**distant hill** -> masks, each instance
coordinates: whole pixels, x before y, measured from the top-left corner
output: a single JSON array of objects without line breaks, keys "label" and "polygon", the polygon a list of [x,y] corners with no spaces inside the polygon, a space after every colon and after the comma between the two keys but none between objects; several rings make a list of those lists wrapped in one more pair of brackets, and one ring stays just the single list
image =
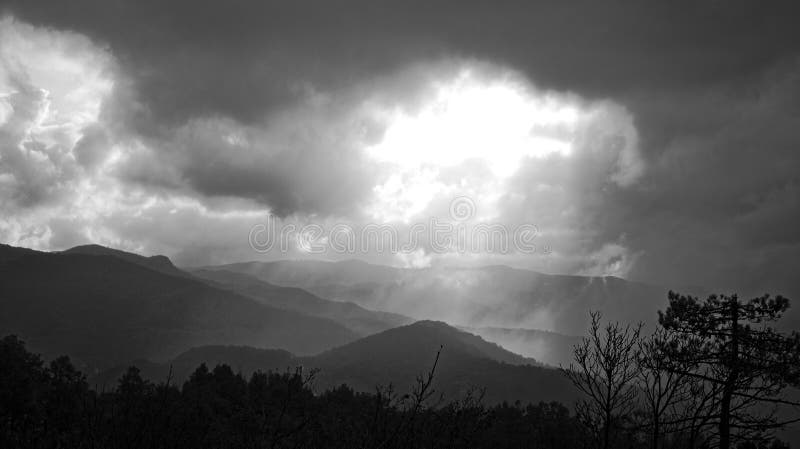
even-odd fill
[{"label": "distant hill", "polygon": [[221,269],[249,274],[272,284],[301,288],[328,299],[353,302],[370,309],[387,311],[422,319],[433,319],[475,327],[543,329],[567,335],[583,335],[588,325],[588,311],[601,310],[607,320],[655,323],[658,310],[665,308],[667,288],[627,281],[616,277],[595,277],[552,275],[502,266],[494,266],[467,268],[437,267],[418,269],[405,269],[373,265],[362,262],[278,261],[241,263],[207,268],[212,270]]},{"label": "distant hill", "polygon": [[[421,355],[428,358],[435,353],[438,346],[447,344],[450,351],[454,351],[478,358],[483,358],[512,365],[539,365],[536,360],[524,357],[509,351],[494,343],[488,342],[478,336],[451,326],[442,322],[423,320],[410,325],[394,328],[378,334],[360,339],[342,347],[334,348],[312,358],[318,362],[335,356],[340,362],[347,359],[351,356],[361,357],[365,352],[379,358],[395,358],[401,360],[409,360]],[[433,347],[433,354],[425,354],[425,347],[430,351]]]},{"label": "distant hill", "polygon": [[[247,375],[256,370],[282,370],[292,366],[302,366],[306,369],[319,369],[316,386],[319,391],[346,383],[357,390],[374,392],[376,387],[392,384],[398,393],[408,392],[417,375],[424,374],[431,368],[437,352],[442,347],[441,357],[436,371],[434,387],[447,398],[455,398],[474,387],[486,387],[485,401],[489,403],[518,400],[535,402],[557,400],[569,404],[577,397],[577,393],[567,379],[556,370],[529,364],[536,362],[505,350],[476,336],[439,322],[423,321],[366,337],[315,356],[286,358],[283,352],[226,347],[197,348],[172,360],[175,381],[181,381],[189,375],[185,366],[196,366],[205,361],[211,367],[217,363],[225,363]],[[155,364],[141,361],[143,374],[154,380],[165,380],[169,364]],[[107,385],[123,372],[123,367],[118,367],[98,377]]]},{"label": "distant hill", "polygon": [[222,270],[206,270],[201,269],[190,271],[193,276],[211,281],[222,287],[252,298],[266,305],[300,312],[308,315],[331,319],[341,324],[362,336],[368,335],[413,322],[413,319],[397,314],[369,310],[351,302],[343,302],[326,300],[301,289],[293,287],[281,287],[268,283],[248,274]]},{"label": "distant hill", "polygon": [[298,354],[312,354],[355,340],[358,335],[341,325],[330,320],[268,306],[238,294],[211,286],[202,281],[186,277],[170,275],[117,255],[88,255],[84,254],[27,252],[11,247],[2,247],[0,255],[0,334],[17,334],[27,340],[31,349],[47,356],[68,354],[84,368],[103,368],[140,358],[165,360],[192,347],[211,344],[229,344],[271,348],[284,348]]},{"label": "distant hill", "polygon": [[[511,354],[473,335],[460,331],[441,322],[421,321],[411,325],[389,330],[325,352],[315,357],[301,359],[306,366],[320,369],[318,383],[321,388],[328,388],[344,383],[362,391],[374,391],[376,385],[393,385],[397,391],[406,392],[411,388],[417,375],[424,374],[431,367],[438,349],[442,346],[441,356],[436,373],[435,388],[447,397],[458,397],[474,387],[486,388],[486,401],[492,403],[517,400],[534,402],[556,400],[571,402],[575,393],[570,383],[556,370],[533,365],[511,364],[503,360]],[[520,356],[512,355],[512,360],[520,361]]]}]

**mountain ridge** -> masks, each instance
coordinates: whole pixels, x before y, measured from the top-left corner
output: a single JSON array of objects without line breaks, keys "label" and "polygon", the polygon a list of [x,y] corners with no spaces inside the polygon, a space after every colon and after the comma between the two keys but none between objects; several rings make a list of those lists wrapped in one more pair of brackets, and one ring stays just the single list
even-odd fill
[{"label": "mountain ridge", "polygon": [[594,277],[548,274],[500,265],[485,267],[432,267],[411,270],[377,265],[366,265],[355,269],[343,262],[303,261],[274,261],[270,262],[253,262],[206,267],[207,270],[224,270],[242,272],[273,284],[301,288],[321,297],[339,301],[350,301],[369,309],[386,311],[421,319],[439,320],[471,327],[522,328],[547,330],[567,335],[582,335],[587,327],[589,311],[600,310],[609,320],[628,322],[652,322],[657,316],[657,311],[666,305],[666,288],[613,277]]},{"label": "mountain ridge", "polygon": [[275,285],[246,274],[222,270],[201,270],[190,271],[193,276],[206,280],[227,289],[252,298],[264,304],[289,310],[294,310],[308,315],[331,319],[344,325],[362,336],[371,334],[414,322],[411,318],[396,314],[366,309],[352,302],[334,301],[319,297],[305,290],[295,287],[287,287]]},{"label": "mountain ridge", "polygon": [[166,274],[186,277],[188,274],[174,265],[168,257],[163,255],[143,256],[138,254],[108,247],[96,244],[87,244],[73,247],[60,252],[62,254],[79,254],[101,256],[113,256]]},{"label": "mountain ridge", "polygon": [[192,347],[207,344],[246,344],[263,347],[283,347],[297,353],[310,354],[357,339],[357,334],[331,320],[267,306],[233,292],[216,288],[194,278],[167,274],[113,255],[96,255],[32,252],[9,260],[8,253],[17,251],[2,248],[0,257],[0,332],[17,334],[28,340],[36,351],[47,355],[68,354],[85,366],[100,367],[138,358],[165,359]]}]

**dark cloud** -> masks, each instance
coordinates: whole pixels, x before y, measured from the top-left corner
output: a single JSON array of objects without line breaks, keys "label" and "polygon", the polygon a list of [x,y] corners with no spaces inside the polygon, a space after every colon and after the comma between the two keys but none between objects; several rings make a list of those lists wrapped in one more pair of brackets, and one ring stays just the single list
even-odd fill
[{"label": "dark cloud", "polygon": [[695,94],[671,95],[651,94],[644,109],[657,110],[649,127],[639,128],[646,137],[648,132],[668,136],[660,147],[649,147],[648,173],[635,188],[620,192],[602,202],[603,211],[595,226],[602,231],[597,238],[601,242],[624,233],[630,246],[644,251],[630,275],[667,284],[679,281],[726,290],[742,290],[752,294],[762,293],[766,289],[796,296],[800,293],[800,283],[787,273],[789,267],[796,267],[800,240],[800,214],[796,202],[800,160],[797,150],[800,119],[797,108],[800,97],[800,65],[796,62],[768,70],[747,86],[716,86]]},{"label": "dark cloud", "polygon": [[287,118],[280,120],[280,130],[266,132],[240,131],[238,127],[227,128],[224,123],[194,122],[178,131],[174,141],[164,146],[169,166],[176,167],[190,187],[204,195],[250,198],[270,207],[275,215],[284,216],[300,211],[307,211],[325,215],[351,213],[370,192],[370,167],[351,136],[330,135],[330,130],[336,128],[337,119],[328,117],[331,123],[319,128],[313,126],[299,128]]},{"label": "dark cloud", "polygon": [[80,0],[69,2],[11,1],[8,8],[27,21],[79,31],[110,45],[136,81],[143,100],[160,119],[182,120],[198,114],[225,114],[241,120],[259,118],[272,107],[296,100],[295,84],[306,81],[327,89],[358,83],[361,79],[401,67],[411,61],[445,55],[472,56],[507,64],[529,73],[538,83],[562,90],[575,90],[587,95],[620,97],[620,93],[651,89],[685,90],[750,77],[796,50],[795,2],[713,1],[640,2],[612,1],[477,2],[473,1],[409,2],[366,1],[326,2],[257,2],[238,0],[224,3],[201,1],[126,1]]}]

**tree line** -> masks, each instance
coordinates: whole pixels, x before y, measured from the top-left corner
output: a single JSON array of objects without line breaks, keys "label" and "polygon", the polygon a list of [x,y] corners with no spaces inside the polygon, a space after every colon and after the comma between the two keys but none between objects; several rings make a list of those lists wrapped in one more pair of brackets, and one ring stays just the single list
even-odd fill
[{"label": "tree line", "polygon": [[22,341],[12,335],[0,340],[0,447],[6,448],[320,448],[462,448],[519,447],[529,441],[541,448],[583,447],[583,428],[568,408],[559,403],[482,405],[482,390],[476,389],[456,400],[445,402],[433,385],[438,356],[427,374],[419,376],[409,392],[396,392],[392,386],[379,387],[372,393],[357,392],[345,385],[315,395],[313,387],[316,372],[299,368],[282,372],[255,372],[248,379],[223,364],[210,369],[204,364],[200,365],[181,386],[173,384],[170,377],[157,384],[142,378],[137,367],[129,367],[112,390],[99,392],[89,388],[85,376],[75,369],[66,356],[45,364],[40,357],[27,351]]},{"label": "tree line", "polygon": [[432,357],[431,369],[418,377],[409,391],[396,391],[391,385],[376,388],[372,393],[358,392],[345,385],[322,392],[314,391],[315,372],[298,368],[281,372],[256,372],[247,378],[224,364],[210,369],[203,363],[179,386],[169,376],[158,384],[142,378],[138,368],[130,367],[110,391],[95,391],[66,356],[47,363],[27,349],[20,339],[11,335],[0,340],[0,448],[518,448],[736,448],[747,449],[779,449],[789,447],[772,437],[772,431],[797,419],[781,413],[798,405],[786,396],[787,389],[798,385],[800,336],[782,334],[769,327],[789,307],[786,298],[765,296],[744,302],[733,296],[712,296],[703,300],[670,292],[668,309],[659,316],[659,326],[649,335],[643,335],[641,325],[602,324],[600,314],[593,313],[588,334],[574,349],[575,363],[561,369],[585,396],[574,408],[557,402],[533,404],[511,403],[485,405],[478,387],[460,398],[445,399],[436,389],[434,380],[439,356]]}]

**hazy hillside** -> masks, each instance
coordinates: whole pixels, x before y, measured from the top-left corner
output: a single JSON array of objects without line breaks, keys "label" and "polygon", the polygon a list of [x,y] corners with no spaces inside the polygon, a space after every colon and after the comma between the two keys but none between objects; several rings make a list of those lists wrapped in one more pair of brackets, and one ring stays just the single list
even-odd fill
[{"label": "hazy hillside", "polygon": [[339,284],[350,285],[391,282],[397,280],[403,270],[391,267],[367,263],[356,259],[338,262],[330,262],[314,260],[285,260],[270,262],[247,262],[237,263],[216,267],[206,267],[212,269],[221,268],[250,274],[266,280],[280,280],[286,285],[316,285]]},{"label": "hazy hillside", "polygon": [[84,366],[105,367],[139,358],[166,359],[195,346],[211,344],[234,344],[273,348],[284,348],[298,354],[311,354],[355,340],[357,334],[330,320],[267,306],[240,295],[210,286],[201,281],[162,273],[115,256],[53,253],[28,253],[21,256],[10,256],[18,250],[3,248],[0,254],[0,334],[18,334],[28,341],[32,349],[47,356],[68,354]]},{"label": "hazy hillside", "polygon": [[325,300],[306,291],[295,287],[282,287],[270,284],[251,275],[224,270],[206,270],[201,269],[190,271],[194,276],[211,281],[222,287],[252,298],[266,305],[300,312],[309,315],[331,319],[345,326],[360,335],[364,336],[413,322],[411,318],[391,313],[368,310],[352,302],[345,302]]},{"label": "hazy hillside", "polygon": [[579,343],[582,337],[564,335],[552,332],[533,329],[482,327],[475,328],[465,327],[461,329],[479,336],[488,341],[496,343],[509,350],[527,357],[531,357],[543,363],[556,367],[561,365],[566,366],[573,361],[573,346]]},{"label": "hazy hillside", "polygon": [[629,322],[643,321],[651,323],[656,319],[657,310],[665,306],[667,289],[612,277],[594,277],[551,275],[501,266],[466,268],[435,267],[422,269],[403,269],[373,265],[355,261],[333,263],[313,261],[281,261],[265,263],[250,262],[210,268],[248,273],[273,284],[303,288],[325,298],[353,302],[368,308],[398,313],[420,319],[435,319],[472,327],[493,327],[543,329],[570,335],[582,335],[586,328],[589,310],[602,310],[608,319]]}]

